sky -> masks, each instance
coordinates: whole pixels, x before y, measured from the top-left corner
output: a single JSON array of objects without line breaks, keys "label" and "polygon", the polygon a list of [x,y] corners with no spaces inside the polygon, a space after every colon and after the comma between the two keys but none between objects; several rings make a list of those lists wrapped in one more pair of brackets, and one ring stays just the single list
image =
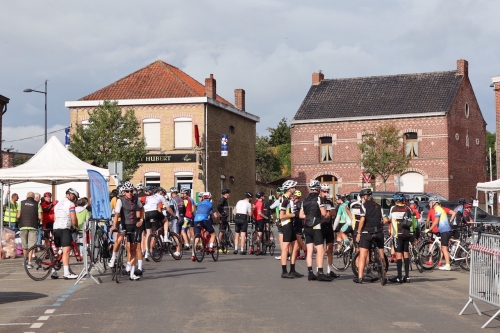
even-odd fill
[{"label": "sky", "polygon": [[202,83],[212,73],[217,81],[217,94],[234,103],[234,89],[243,88],[246,92],[246,111],[261,117],[256,131],[261,135],[268,135],[266,128],[275,127],[284,116],[290,121],[298,109],[310,86],[312,73],[322,69],[326,79],[455,70],[457,59],[469,60],[469,76],[489,131],[495,132],[494,100],[491,77],[500,74],[500,33],[498,29],[499,5],[497,1],[436,0],[374,1],[215,0],[67,1],[16,1],[2,1],[2,24],[0,28],[0,94],[11,99],[3,119],[3,149],[11,147],[20,152],[34,153],[44,144],[44,95],[39,93],[23,93],[24,89],[44,90],[44,82],[48,79],[48,132],[64,140],[64,127],[69,126],[69,110],[63,106],[65,101],[73,101],[102,88],[131,73],[159,59],[178,67]]}]

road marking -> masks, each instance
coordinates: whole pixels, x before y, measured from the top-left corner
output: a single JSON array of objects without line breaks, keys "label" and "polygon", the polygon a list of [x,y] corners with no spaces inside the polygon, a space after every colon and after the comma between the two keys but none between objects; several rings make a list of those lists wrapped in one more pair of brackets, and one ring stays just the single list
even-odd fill
[{"label": "road marking", "polygon": [[56,302],[62,302],[66,299],[64,298],[59,298],[59,300],[58,298]]},{"label": "road marking", "polygon": [[29,328],[38,328],[42,327],[43,323],[35,323]]},{"label": "road marking", "polygon": [[49,318],[49,316],[40,316],[38,319],[39,321],[48,320]]},{"label": "road marking", "polygon": [[55,309],[49,309],[45,311],[45,314],[50,314],[54,313]]},{"label": "road marking", "polygon": [[4,326],[17,325],[29,325],[32,323],[9,323],[7,324],[0,324],[0,326]]},{"label": "road marking", "polygon": [[59,306],[62,304],[58,303],[55,303],[51,305],[49,306]]}]

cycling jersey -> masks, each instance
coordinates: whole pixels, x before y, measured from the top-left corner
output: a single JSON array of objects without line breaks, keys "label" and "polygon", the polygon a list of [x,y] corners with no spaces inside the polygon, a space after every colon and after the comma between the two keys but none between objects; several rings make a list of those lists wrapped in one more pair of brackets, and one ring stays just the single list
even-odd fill
[{"label": "cycling jersey", "polygon": [[58,202],[54,208],[55,221],[54,222],[53,229],[70,229],[72,225],[71,217],[70,213],[75,212],[75,204],[70,200],[67,197],[62,200]]},{"label": "cycling jersey", "polygon": [[361,216],[361,205],[362,205],[360,201],[355,201],[350,204],[350,210],[354,218],[354,221],[352,221],[352,227],[354,231],[358,222],[359,223]]},{"label": "cycling jersey", "polygon": [[389,215],[389,219],[391,220],[391,233],[395,238],[402,237],[410,237],[410,229],[400,228],[399,224],[407,214],[408,211],[411,211],[410,208],[404,205],[400,205],[396,204],[396,205],[391,207]]},{"label": "cycling jersey", "polygon": [[163,206],[167,206],[167,204],[166,199],[162,196],[160,194],[156,193],[156,194],[149,196],[146,197],[145,200],[144,208],[145,212],[153,211],[157,211],[160,204],[163,204]]},{"label": "cycling jersey", "polygon": [[439,232],[441,233],[453,231],[449,223],[448,217],[446,212],[445,211],[442,207],[438,205],[434,205],[434,216],[439,219],[438,228]]},{"label": "cycling jersey", "polygon": [[[280,211],[284,211],[285,214],[290,214],[294,212],[294,207],[293,203],[289,198],[287,194],[284,194],[281,198],[281,200]],[[287,218],[280,221],[282,226],[286,225],[291,222],[291,218]]]},{"label": "cycling jersey", "polygon": [[225,217],[229,216],[229,209],[227,199],[224,197],[222,197],[219,202],[217,206],[218,213],[219,213],[221,217]]},{"label": "cycling jersey", "polygon": [[137,197],[133,196],[129,201],[127,198],[123,197],[116,201],[115,214],[120,214],[121,218],[121,222],[126,225],[135,225],[137,222],[136,212],[141,210],[142,206],[142,203]]},{"label": "cycling jersey", "polygon": [[248,200],[239,200],[236,205],[235,208],[235,213],[238,214],[242,214],[247,215],[252,212],[252,207]]},{"label": "cycling jersey", "polygon": [[193,208],[191,200],[189,199],[192,199],[188,197],[187,199],[184,199],[185,213],[185,217],[189,219],[193,219]]},{"label": "cycling jersey", "polygon": [[185,205],[184,207],[184,200],[178,196],[174,196],[176,197],[172,197],[170,201],[170,204],[173,210],[177,217],[179,217],[179,218],[182,222],[184,218]]},{"label": "cycling jersey", "polygon": [[364,216],[365,220],[362,232],[375,233],[383,231],[383,227],[382,220],[383,212],[382,207],[378,204],[370,200],[369,200],[361,204],[361,212],[360,216]]},{"label": "cycling jersey", "polygon": [[263,207],[263,203],[261,200],[257,200],[254,205],[253,216],[255,221],[259,221],[265,219],[257,213],[259,213],[259,210],[263,215],[264,213]]},{"label": "cycling jersey", "polygon": [[198,204],[198,206],[196,214],[194,220],[195,222],[199,222],[204,221],[209,219],[210,214],[213,214],[214,210],[213,205],[213,203],[209,201],[211,200],[205,199],[203,201]]}]

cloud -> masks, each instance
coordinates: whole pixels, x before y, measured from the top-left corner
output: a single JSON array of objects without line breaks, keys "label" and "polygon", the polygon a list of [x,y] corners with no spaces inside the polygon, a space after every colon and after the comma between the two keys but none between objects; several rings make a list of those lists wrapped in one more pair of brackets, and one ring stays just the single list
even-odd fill
[{"label": "cloud", "polygon": [[25,107],[23,111],[24,114],[31,115],[39,115],[44,113],[44,111],[36,107],[29,103],[26,103]]},{"label": "cloud", "polygon": [[[36,153],[44,144],[44,135],[45,131],[44,127],[37,125],[30,125],[32,126],[3,127],[2,132],[2,150],[9,148],[13,148],[15,151],[23,153]],[[49,140],[52,136],[56,136],[64,145],[65,135],[64,129],[66,125],[55,125],[47,129],[47,137]]]}]

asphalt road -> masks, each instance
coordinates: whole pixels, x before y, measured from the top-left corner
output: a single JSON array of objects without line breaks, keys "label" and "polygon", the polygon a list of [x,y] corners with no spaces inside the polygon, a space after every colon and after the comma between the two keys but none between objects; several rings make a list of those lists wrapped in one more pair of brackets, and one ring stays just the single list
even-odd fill
[{"label": "asphalt road", "polygon": [[[103,283],[98,285],[88,278],[75,287],[73,281],[57,280],[33,281],[25,274],[21,259],[0,261],[0,332],[253,332],[403,332],[479,332],[481,327],[495,312],[493,307],[480,303],[479,307],[486,315],[478,316],[471,306],[462,317],[458,315],[468,298],[468,273],[457,268],[450,272],[432,271],[421,274],[414,271],[411,284],[381,286],[378,282],[359,285],[352,282],[352,274],[349,268],[339,279],[332,282],[307,281],[306,277],[292,280],[280,279],[281,267],[279,261],[269,256],[221,254],[217,263],[206,257],[202,263],[191,262],[187,255],[179,262],[167,255],[160,263],[145,263],[145,274],[139,282],[125,280],[119,284],[112,282],[109,272],[101,277]],[[500,331],[500,320],[494,320],[485,331]],[[305,261],[297,261],[297,271],[306,273]],[[389,276],[393,276],[395,266],[391,265]]]}]

